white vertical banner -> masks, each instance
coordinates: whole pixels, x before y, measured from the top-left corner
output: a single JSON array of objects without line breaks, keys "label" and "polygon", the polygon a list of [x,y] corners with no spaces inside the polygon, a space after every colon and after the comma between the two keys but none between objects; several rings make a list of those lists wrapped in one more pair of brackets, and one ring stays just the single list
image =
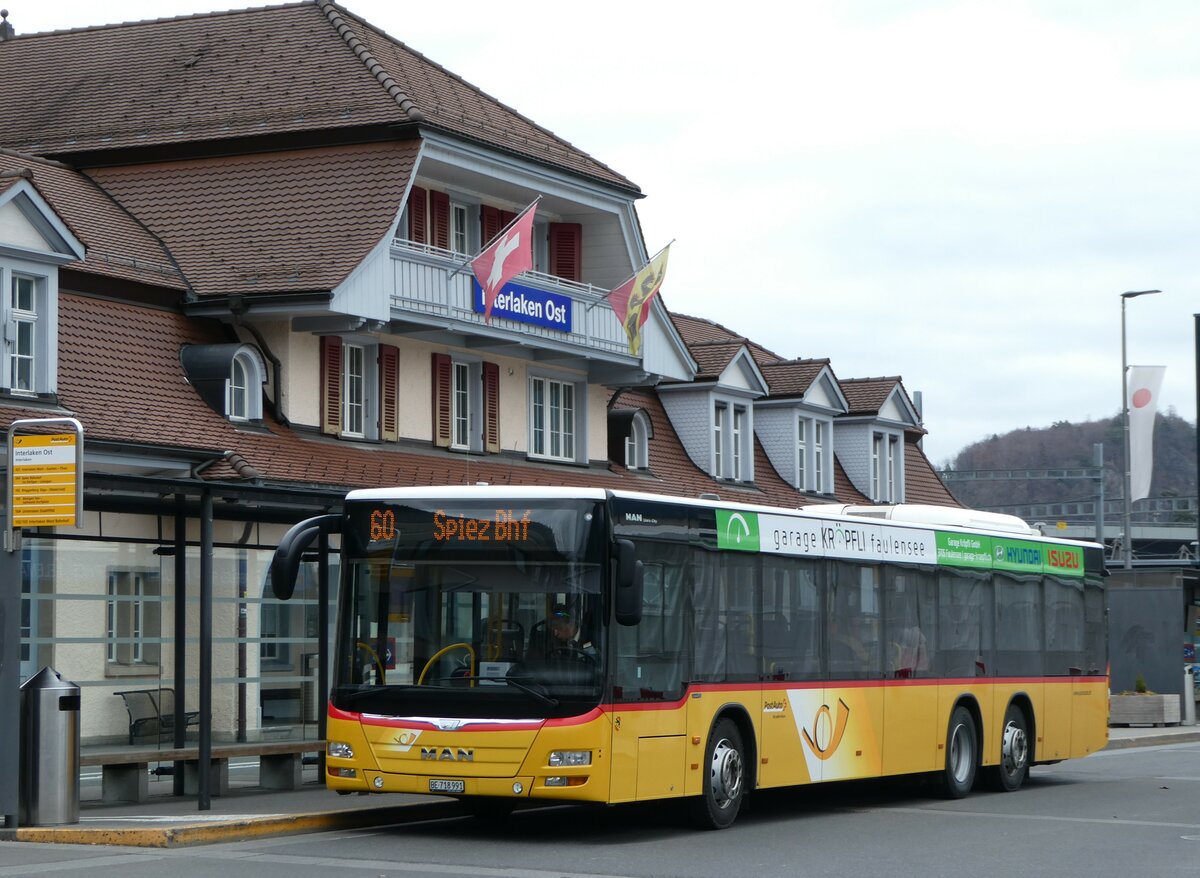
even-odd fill
[{"label": "white vertical banner", "polygon": [[1148,497],[1153,465],[1153,433],[1161,385],[1165,371],[1164,366],[1129,366],[1127,380],[1129,397],[1126,401],[1129,414],[1130,441],[1129,446],[1130,460],[1129,464],[1131,487],[1130,502]]}]

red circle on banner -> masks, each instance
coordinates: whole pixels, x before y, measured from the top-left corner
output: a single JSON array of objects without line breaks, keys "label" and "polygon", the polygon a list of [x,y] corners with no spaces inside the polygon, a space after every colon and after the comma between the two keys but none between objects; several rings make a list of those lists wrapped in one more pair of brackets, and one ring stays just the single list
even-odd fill
[{"label": "red circle on banner", "polygon": [[1149,389],[1144,388],[1140,388],[1133,393],[1132,398],[1132,405],[1136,408],[1143,408],[1151,402],[1152,395]]}]

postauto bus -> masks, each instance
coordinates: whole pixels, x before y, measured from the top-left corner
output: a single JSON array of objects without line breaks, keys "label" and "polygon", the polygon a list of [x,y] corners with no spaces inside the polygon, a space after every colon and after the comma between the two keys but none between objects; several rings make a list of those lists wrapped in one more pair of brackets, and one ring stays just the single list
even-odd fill
[{"label": "postauto bus", "polygon": [[1101,546],[1044,537],[1015,517],[966,510],[917,506],[775,508],[594,489],[457,486],[359,490],[348,494],[342,514],[301,522],[280,543],[272,574],[278,596],[289,596],[301,555],[316,532],[341,533],[341,577],[327,724],[326,783],[338,792],[401,793],[460,797],[481,813],[503,813],[523,801],[612,803],[677,798],[703,827],[727,827],[752,790],[849,779],[928,774],[953,798],[967,795],[978,780],[1001,790],[1018,790],[1032,766],[1093,753],[1107,745],[1105,602]]}]

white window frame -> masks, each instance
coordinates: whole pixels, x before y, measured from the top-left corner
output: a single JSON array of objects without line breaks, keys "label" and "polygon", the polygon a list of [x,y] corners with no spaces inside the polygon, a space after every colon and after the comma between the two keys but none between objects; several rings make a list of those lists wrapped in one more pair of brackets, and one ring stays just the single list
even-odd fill
[{"label": "white window frame", "polygon": [[871,443],[871,496],[873,501],[881,503],[893,503],[902,502],[900,489],[901,469],[899,458],[900,440],[895,434],[884,432],[873,432]]},{"label": "white window frame", "polygon": [[813,480],[814,490],[823,493],[832,493],[827,484],[827,478],[826,474],[827,466],[826,440],[831,434],[831,427],[823,420],[814,420],[813,457]]},{"label": "white window frame", "polygon": [[731,430],[731,460],[732,468],[731,477],[736,481],[743,481],[743,438],[745,434],[744,430],[747,414],[745,407],[736,405],[732,407]]},{"label": "white window frame", "polygon": [[577,462],[584,449],[585,424],[583,416],[586,409],[586,383],[558,376],[542,375],[531,375],[529,381],[529,457],[537,459],[564,462]]},{"label": "white window frame", "polygon": [[739,401],[715,400],[713,404],[712,436],[713,440],[713,478],[742,482],[753,481],[752,455],[753,451],[753,435],[752,410],[749,405]]},{"label": "white window frame", "polygon": [[342,435],[355,438],[366,438],[369,406],[368,379],[369,375],[367,349],[366,345],[345,341],[342,346],[342,390],[341,423]]},{"label": "white window frame", "polygon": [[261,387],[265,380],[265,364],[255,348],[245,345],[235,353],[230,365],[230,374],[226,382],[226,396],[225,413],[231,422],[248,422],[262,419],[262,396]]},{"label": "white window frame", "polygon": [[796,485],[797,489],[803,491],[808,489],[807,477],[809,470],[807,459],[808,448],[807,435],[807,430],[810,419],[800,415],[797,419],[797,448]]},{"label": "white window frame", "polygon": [[550,271],[549,250],[549,222],[535,218],[533,226],[533,270],[548,275]]},{"label": "white window frame", "polygon": [[[37,365],[38,345],[37,341],[38,301],[38,277],[14,271],[11,276],[9,302],[9,317],[10,337],[6,338],[9,352],[9,381],[11,390],[14,394],[37,395]],[[19,287],[25,287],[24,292],[27,296],[27,303],[19,303]],[[26,374],[22,375],[22,365]]]},{"label": "white window frame", "polygon": [[450,204],[450,219],[449,242],[451,251],[456,255],[461,256],[471,255],[474,251],[472,247],[471,206],[467,204],[451,199]]},{"label": "white window frame", "polygon": [[451,447],[457,449],[469,449],[471,433],[471,398],[470,367],[468,363],[457,361],[451,361]]},{"label": "white window frame", "polygon": [[728,411],[728,404],[717,402],[714,408],[713,435],[714,468],[713,472],[714,478],[724,478],[725,444],[726,422]]},{"label": "white window frame", "polygon": [[[162,614],[160,601],[161,591],[149,587],[154,574],[143,570],[108,570],[106,591],[106,662],[112,665],[158,665],[162,651],[147,641],[161,639]],[[129,640],[127,644],[118,641]]]},{"label": "white window frame", "polygon": [[644,471],[649,469],[648,455],[649,429],[644,419],[645,415],[639,411],[631,418],[629,434],[625,437],[624,444],[625,455],[624,464],[627,469],[637,471]]}]

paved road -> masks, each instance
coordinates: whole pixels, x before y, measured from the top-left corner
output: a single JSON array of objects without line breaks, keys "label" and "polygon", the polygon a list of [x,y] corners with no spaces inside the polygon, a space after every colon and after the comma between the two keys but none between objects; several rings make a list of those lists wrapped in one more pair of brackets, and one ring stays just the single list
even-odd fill
[{"label": "paved road", "polygon": [[1196,876],[1200,871],[1200,743],[1104,752],[1082,760],[1036,769],[1027,788],[1016,794],[977,793],[959,802],[936,799],[928,789],[910,783],[856,784],[759,795],[752,809],[730,831],[696,833],[664,805],[607,809],[542,809],[517,814],[505,824],[486,824],[467,818],[435,820],[349,832],[315,834],[168,850],[0,843],[0,875],[45,875],[87,868],[89,875],[129,878],[185,878],[215,874],[296,877],[346,875],[415,878],[620,876],[624,878],[741,878],[874,875],[970,878],[1053,875],[1107,878]]}]

